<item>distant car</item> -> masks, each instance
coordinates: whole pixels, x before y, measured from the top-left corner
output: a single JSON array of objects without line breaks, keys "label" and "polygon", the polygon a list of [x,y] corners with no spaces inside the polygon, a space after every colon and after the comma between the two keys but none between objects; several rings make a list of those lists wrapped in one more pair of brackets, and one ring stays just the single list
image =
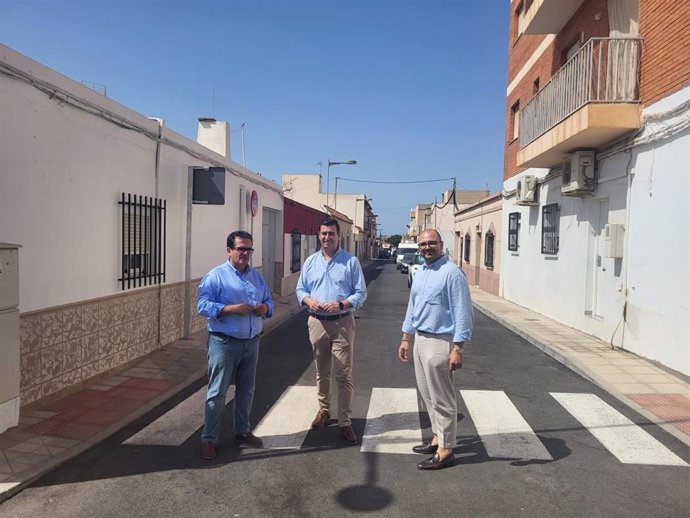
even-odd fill
[{"label": "distant car", "polygon": [[408,288],[411,287],[414,277],[417,272],[425,262],[424,258],[419,254],[415,254],[413,261],[408,268]]},{"label": "distant car", "polygon": [[381,259],[389,259],[389,252],[387,249],[383,249],[379,251],[378,258]]},{"label": "distant car", "polygon": [[406,273],[408,272],[408,268],[412,263],[416,254],[414,253],[405,253],[402,258],[400,262],[400,267],[401,273]]}]

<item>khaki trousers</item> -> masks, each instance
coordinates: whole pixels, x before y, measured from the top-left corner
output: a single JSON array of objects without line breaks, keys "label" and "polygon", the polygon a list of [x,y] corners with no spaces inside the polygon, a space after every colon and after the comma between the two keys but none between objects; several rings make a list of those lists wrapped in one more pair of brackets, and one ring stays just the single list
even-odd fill
[{"label": "khaki trousers", "polygon": [[353,392],[353,380],[352,376],[353,354],[355,335],[355,326],[354,315],[350,314],[338,320],[319,320],[312,316],[308,317],[308,331],[315,357],[317,393],[320,409],[330,411],[332,372],[337,384],[338,396],[338,426],[351,426]]},{"label": "khaki trousers", "polygon": [[453,380],[453,373],[449,368],[449,355],[454,345],[451,335],[434,335],[418,332],[415,338],[413,355],[417,385],[426,407],[430,418],[432,431],[437,437],[439,446],[443,448],[452,448],[456,445],[457,423],[457,402]]}]

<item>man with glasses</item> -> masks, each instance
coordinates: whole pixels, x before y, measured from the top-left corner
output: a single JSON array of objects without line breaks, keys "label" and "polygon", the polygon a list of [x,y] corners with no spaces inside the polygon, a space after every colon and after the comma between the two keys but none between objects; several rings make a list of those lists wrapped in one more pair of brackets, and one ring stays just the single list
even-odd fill
[{"label": "man with glasses", "polygon": [[357,445],[358,439],[351,425],[353,390],[352,368],[355,333],[354,311],[364,303],[368,292],[359,260],[339,247],[340,233],[339,223],[335,219],[327,218],[320,223],[319,234],[321,249],[306,259],[295,291],[299,302],[309,308],[308,328],[310,341],[314,352],[316,368],[317,395],[320,408],[311,425],[313,429],[326,427],[330,418],[331,374],[333,369],[338,389],[338,423],[343,441],[349,445]]},{"label": "man with glasses", "polygon": [[419,236],[418,247],[426,263],[417,271],[412,287],[402,331],[402,337],[398,353],[401,361],[408,362],[410,339],[415,335],[413,355],[416,381],[430,418],[433,437],[428,441],[413,447],[414,453],[433,454],[430,458],[419,463],[417,467],[423,470],[436,470],[450,465],[454,462],[453,448],[456,442],[457,426],[457,403],[452,373],[463,365],[463,345],[471,338],[473,326],[473,311],[469,288],[463,271],[444,256],[441,237],[437,230],[427,229]]},{"label": "man with glasses", "polygon": [[250,266],[251,255],[254,250],[252,235],[244,231],[234,231],[227,238],[228,261],[214,268],[205,275],[199,287],[197,310],[208,322],[208,387],[205,408],[205,419],[202,434],[202,458],[210,460],[215,458],[221,420],[224,410],[226,393],[233,378],[235,382],[234,413],[235,439],[241,444],[257,448],[263,447],[262,440],[252,434],[249,418],[253,399],[259,348],[259,336],[262,330],[262,319],[272,317],[274,304],[269,290],[261,274]]}]

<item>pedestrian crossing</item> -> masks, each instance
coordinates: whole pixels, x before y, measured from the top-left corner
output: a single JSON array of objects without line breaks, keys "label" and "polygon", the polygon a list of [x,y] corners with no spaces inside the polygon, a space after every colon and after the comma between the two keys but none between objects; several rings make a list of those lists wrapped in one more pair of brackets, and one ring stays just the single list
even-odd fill
[{"label": "pedestrian crossing", "polygon": [[[552,392],[551,397],[622,464],[673,466],[688,466],[688,464],[647,432],[594,394]],[[528,461],[552,461],[553,456],[505,391],[475,390],[459,390],[458,395],[468,410],[468,420],[473,424],[489,458]],[[384,454],[412,454],[412,447],[422,442],[422,429],[420,421],[420,405],[415,388],[390,388],[374,387],[371,392],[360,451]],[[294,385],[288,387],[253,430],[254,434],[262,438],[266,450],[301,450],[310,430],[311,421],[318,410],[315,387],[311,386]],[[199,431],[202,424],[206,386],[124,442],[129,445],[179,446]],[[463,420],[459,425],[459,437],[466,435],[469,424]],[[232,386],[225,401],[230,402],[234,394]]]}]

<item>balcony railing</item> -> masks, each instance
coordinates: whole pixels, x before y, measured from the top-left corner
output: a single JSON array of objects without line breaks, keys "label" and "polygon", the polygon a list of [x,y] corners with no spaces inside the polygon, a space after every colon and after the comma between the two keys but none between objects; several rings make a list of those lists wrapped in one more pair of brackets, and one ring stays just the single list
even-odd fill
[{"label": "balcony railing", "polygon": [[571,115],[588,103],[627,103],[639,101],[639,64],[641,40],[637,38],[592,38],[560,69],[556,72],[547,84],[529,101],[520,114],[520,147],[523,148]]}]

